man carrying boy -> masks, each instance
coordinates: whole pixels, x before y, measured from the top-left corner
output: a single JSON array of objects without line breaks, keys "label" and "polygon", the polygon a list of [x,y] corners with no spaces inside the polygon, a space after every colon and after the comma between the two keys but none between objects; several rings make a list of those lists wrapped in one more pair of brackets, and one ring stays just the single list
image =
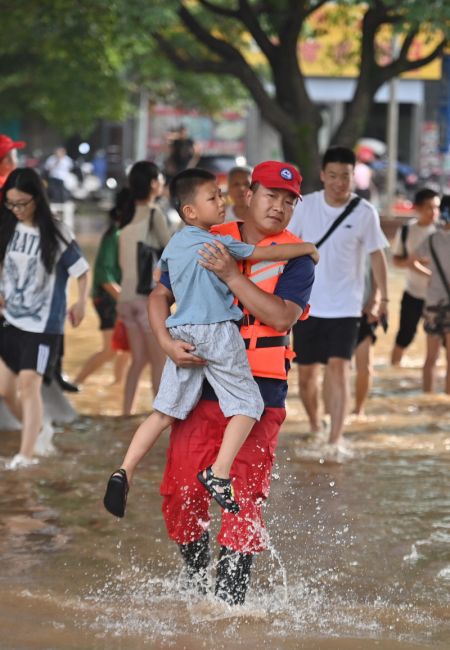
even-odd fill
[{"label": "man carrying boy", "polygon": [[220,241],[236,259],[248,262],[272,262],[272,268],[279,269],[279,263],[304,255],[310,255],[318,262],[318,254],[314,244],[303,242],[279,243],[274,246],[256,246],[239,241],[230,235],[222,236],[209,231],[224,222],[225,202],[213,173],[199,168],[183,170],[171,180],[170,189],[173,202],[186,226],[172,237],[163,251],[160,260],[161,271],[169,275],[177,311],[166,320],[168,344],[173,339],[188,342],[195,348],[195,354],[206,361],[204,367],[178,367],[169,356],[165,364],[159,389],[153,404],[153,411],[137,429],[121,466],[110,478],[104,500],[105,508],[117,516],[123,516],[129,484],[138,463],[151,448],[163,431],[177,419],[184,420],[200,400],[205,377],[217,395],[222,413],[228,420],[221,445],[213,463],[199,472],[198,479],[222,507],[233,512],[239,512],[239,506],[234,498],[230,475],[230,471],[236,455],[254,424],[262,415],[264,405],[258,386],[252,377],[243,340],[236,325],[244,316],[228,286],[206,267],[207,262],[198,257],[203,245],[215,246]]},{"label": "man carrying boy", "polygon": [[429,268],[418,260],[413,259],[414,251],[436,230],[435,225],[439,215],[439,198],[437,193],[429,188],[424,188],[415,193],[414,206],[417,218],[408,224],[403,225],[397,232],[392,248],[393,262],[396,267],[406,269],[406,285],[401,301],[400,322],[394,346],[391,355],[391,362],[395,367],[400,364],[404,351],[412,342],[415,336],[418,324],[422,316],[429,278]]},{"label": "man carrying boy", "polygon": [[[221,548],[217,570],[216,595],[230,604],[244,603],[253,556],[267,548],[268,539],[261,513],[262,503],[268,496],[271,472],[279,430],[285,416],[285,400],[287,389],[287,368],[292,355],[288,343],[289,330],[300,317],[304,317],[314,277],[314,263],[308,256],[286,262],[245,263],[244,275],[222,245],[216,244],[204,258],[204,265],[219,276],[229,287],[243,308],[244,314],[241,331],[247,349],[251,369],[266,405],[261,420],[254,425],[233,464],[231,471],[236,499],[240,505],[239,514],[223,513],[219,541]],[[197,475],[201,469],[211,464],[220,446],[227,422],[209,385],[205,383],[201,399],[186,420],[176,422],[172,427],[167,465],[160,490],[164,498],[163,511],[169,535],[179,546],[190,576],[202,582],[210,559],[209,540],[209,496],[199,483]],[[252,184],[247,196],[248,212],[244,223],[228,223],[214,228],[214,232],[231,235],[236,239],[249,244],[268,245],[300,241],[285,231],[300,192],[300,176],[295,168],[285,163],[269,161],[255,167],[252,178]],[[180,367],[203,363],[189,343],[168,338],[165,322],[174,299],[170,287],[170,278],[163,274],[160,283],[149,297],[149,313],[152,328],[165,352]]]}]

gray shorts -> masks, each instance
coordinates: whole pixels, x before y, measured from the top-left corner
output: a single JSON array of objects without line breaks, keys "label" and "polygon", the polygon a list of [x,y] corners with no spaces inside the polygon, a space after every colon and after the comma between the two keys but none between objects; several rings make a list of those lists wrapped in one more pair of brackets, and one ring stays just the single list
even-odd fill
[{"label": "gray shorts", "polygon": [[220,407],[225,417],[244,415],[259,420],[264,410],[264,404],[258,386],[252,377],[243,340],[235,323],[230,321],[218,323],[202,325],[182,325],[170,329],[171,338],[185,341],[195,346],[195,354],[209,362],[206,366],[183,368],[176,365],[170,358],[166,360],[158,392],[153,403],[154,409],[178,419],[185,419],[201,398],[203,380],[206,378],[216,393]]}]

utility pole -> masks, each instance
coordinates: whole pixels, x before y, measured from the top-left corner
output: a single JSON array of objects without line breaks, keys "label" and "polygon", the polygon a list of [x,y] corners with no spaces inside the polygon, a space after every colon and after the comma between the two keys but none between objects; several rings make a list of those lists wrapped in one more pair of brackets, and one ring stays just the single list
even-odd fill
[{"label": "utility pole", "polygon": [[[390,218],[394,216],[393,211],[393,205],[396,197],[397,177],[398,143],[399,108],[398,103],[398,77],[393,77],[389,83],[389,96],[388,113],[387,136],[388,162],[387,170],[386,199],[386,216]],[[398,36],[394,34],[392,38],[392,59],[395,60],[399,51]]]}]

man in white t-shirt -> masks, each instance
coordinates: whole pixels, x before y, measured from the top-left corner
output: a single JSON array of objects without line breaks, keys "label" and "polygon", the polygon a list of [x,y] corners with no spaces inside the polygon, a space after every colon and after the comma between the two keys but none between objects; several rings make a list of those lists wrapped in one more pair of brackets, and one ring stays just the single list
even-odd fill
[{"label": "man in white t-shirt", "polygon": [[395,366],[400,364],[404,351],[413,341],[423,311],[429,280],[429,268],[414,258],[414,251],[436,230],[435,225],[439,216],[439,196],[433,189],[424,188],[415,193],[414,206],[417,218],[397,231],[392,248],[394,266],[407,269],[405,290],[402,297],[400,315],[400,322],[394,346],[391,355],[391,363]]},{"label": "man in white t-shirt", "polygon": [[[330,444],[337,445],[341,440],[350,397],[349,376],[351,358],[356,344],[363,303],[366,256],[370,256],[370,263],[375,283],[380,290],[381,300],[378,316],[387,318],[387,264],[383,249],[388,245],[381,228],[378,213],[370,203],[362,199],[320,247],[320,262],[317,266],[316,277],[310,300],[311,307],[310,318],[294,327],[294,346],[297,356],[295,361],[299,364],[299,379],[300,395],[309,419],[312,433],[319,433],[323,427],[319,414],[319,380],[320,364],[326,364],[327,405],[331,419]],[[322,163],[321,178],[324,189],[304,196],[303,201],[298,203],[291,221],[288,227],[290,231],[308,241],[317,242],[323,237],[333,223],[356,196],[352,192],[354,171],[356,160],[352,150],[342,147],[332,147],[325,152]]]}]

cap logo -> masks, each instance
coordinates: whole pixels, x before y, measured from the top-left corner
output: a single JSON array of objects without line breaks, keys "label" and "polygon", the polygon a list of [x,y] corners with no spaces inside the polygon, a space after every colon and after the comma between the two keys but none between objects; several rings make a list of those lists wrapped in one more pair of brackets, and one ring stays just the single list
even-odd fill
[{"label": "cap logo", "polygon": [[290,181],[293,179],[293,175],[290,169],[288,168],[282,168],[280,172],[280,176],[284,179]]}]

